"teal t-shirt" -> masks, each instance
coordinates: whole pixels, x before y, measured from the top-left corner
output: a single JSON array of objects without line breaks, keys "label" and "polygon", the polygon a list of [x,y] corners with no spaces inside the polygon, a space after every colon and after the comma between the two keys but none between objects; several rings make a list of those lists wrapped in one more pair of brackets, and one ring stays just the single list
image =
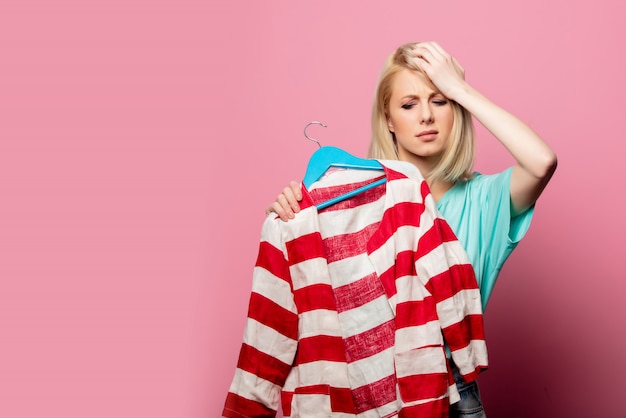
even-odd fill
[{"label": "teal t-shirt", "polygon": [[472,179],[457,183],[441,197],[437,203],[437,207],[450,226],[465,249],[475,272],[482,299],[483,312],[486,307],[503,264],[528,230],[534,211],[534,206],[518,216],[511,218],[510,183],[512,167],[500,173],[488,176],[475,172]]}]

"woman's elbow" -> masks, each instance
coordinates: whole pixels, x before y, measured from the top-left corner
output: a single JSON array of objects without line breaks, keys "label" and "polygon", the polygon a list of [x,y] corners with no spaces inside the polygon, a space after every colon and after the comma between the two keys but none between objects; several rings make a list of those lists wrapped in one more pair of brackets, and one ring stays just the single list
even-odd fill
[{"label": "woman's elbow", "polygon": [[556,170],[558,165],[558,159],[556,153],[552,152],[550,152],[546,157],[544,161],[544,173],[543,178],[547,180],[549,180],[552,176]]},{"label": "woman's elbow", "polygon": [[534,167],[533,174],[536,178],[544,180],[546,183],[550,179],[556,170],[558,163],[558,159],[555,153],[551,151],[546,152],[541,155],[536,157]]}]

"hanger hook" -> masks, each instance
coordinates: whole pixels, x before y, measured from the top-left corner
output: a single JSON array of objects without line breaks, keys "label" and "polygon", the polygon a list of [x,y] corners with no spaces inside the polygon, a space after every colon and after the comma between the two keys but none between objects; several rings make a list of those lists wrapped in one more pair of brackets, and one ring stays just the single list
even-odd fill
[{"label": "hanger hook", "polygon": [[318,147],[322,147],[319,141],[311,137],[307,134],[307,129],[310,125],[314,124],[318,124],[322,126],[322,127],[326,127],[328,126],[323,123],[318,121],[311,121],[313,122],[309,122],[304,128],[304,136],[309,140],[314,142],[318,144]]}]

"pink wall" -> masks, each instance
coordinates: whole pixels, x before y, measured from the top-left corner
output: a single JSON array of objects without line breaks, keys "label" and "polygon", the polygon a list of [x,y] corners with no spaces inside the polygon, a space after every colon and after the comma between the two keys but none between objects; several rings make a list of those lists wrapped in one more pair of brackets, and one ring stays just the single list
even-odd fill
[{"label": "pink wall", "polygon": [[[622,320],[626,317],[624,184],[624,113],[626,106],[624,5],[619,1],[567,1],[379,2],[373,7],[361,2],[247,2],[186,0],[62,1],[4,0],[0,6],[0,393],[1,417],[218,417],[236,363],[264,208],[290,179],[300,178],[315,146],[302,137],[302,127],[315,118],[330,126],[310,131],[323,142],[363,156],[367,150],[369,109],[376,78],[384,57],[398,44],[416,40],[437,40],[464,64],[469,80],[491,98],[524,119],[547,139],[560,156],[559,170],[541,200],[529,234],[506,265],[486,316],[491,368],[480,380],[489,417],[623,417],[626,335]],[[480,129],[478,169],[490,173],[513,163],[493,138]]]}]

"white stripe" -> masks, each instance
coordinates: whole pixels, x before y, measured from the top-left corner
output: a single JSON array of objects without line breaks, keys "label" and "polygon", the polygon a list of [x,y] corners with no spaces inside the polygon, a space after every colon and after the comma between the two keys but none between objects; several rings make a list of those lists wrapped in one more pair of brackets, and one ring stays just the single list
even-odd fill
[{"label": "white stripe", "polygon": [[360,231],[380,221],[384,212],[384,194],[379,199],[359,206],[358,209],[350,208],[323,212],[319,214],[319,220],[321,232],[324,239],[343,234],[352,234]]},{"label": "white stripe", "polygon": [[396,401],[392,401],[392,402],[374,409],[369,410],[359,414],[355,417],[362,418],[376,418],[385,417],[389,418],[399,416],[397,415],[398,409],[398,405]]},{"label": "white stripe", "polygon": [[401,276],[396,279],[397,297],[397,304],[410,301],[423,301],[427,297],[432,295],[424,286],[421,280],[420,280],[415,276]]},{"label": "white stripe", "polygon": [[396,372],[398,378],[423,374],[440,373],[448,374],[445,351],[442,347],[424,347],[401,352],[397,351],[395,356]]},{"label": "white stripe", "polygon": [[461,265],[470,264],[467,255],[458,241],[449,241],[441,244],[428,253],[424,255],[416,261],[416,268],[418,276],[422,277],[422,281],[425,282],[430,278],[446,271],[453,265]]},{"label": "white stripe", "polygon": [[294,394],[291,406],[291,417],[303,418],[307,417],[316,418],[327,418],[331,417],[331,404],[329,395],[321,394]]},{"label": "white stripe", "polygon": [[394,347],[389,348],[372,356],[348,364],[348,371],[350,378],[350,383],[351,387],[356,388],[379,381],[392,375],[395,373],[394,366]]},{"label": "white stripe", "polygon": [[457,402],[460,401],[460,395],[458,391],[458,389],[455,383],[452,383],[448,388],[449,401],[449,405]]},{"label": "white stripe", "polygon": [[[407,402],[402,402],[402,406],[405,408],[418,405],[434,402],[443,399],[448,398],[449,394],[448,395],[449,389],[447,390],[445,394],[441,396],[436,398],[422,399],[417,401]],[[459,396],[455,401],[461,400]],[[458,393],[457,391],[457,395],[458,397]]]},{"label": "white stripe", "polygon": [[284,223],[282,230],[284,235],[280,237],[285,241],[289,241],[296,238],[319,231],[318,216],[315,207],[310,207],[305,209],[304,209],[296,216],[288,222],[279,221]]},{"label": "white stripe", "polygon": [[429,227],[429,225],[423,225],[419,227],[409,226],[407,225],[399,227],[391,237],[375,251],[370,256],[375,266],[376,264],[379,274],[392,267],[395,262],[395,256],[402,252],[408,251],[415,252],[418,248],[418,240],[423,234],[425,230],[424,227]]},{"label": "white stripe", "polygon": [[285,246],[285,242],[282,235],[281,231],[285,228],[286,223],[279,219],[274,219],[276,215],[275,213],[270,213],[267,217],[264,222],[261,229],[261,241],[266,242],[283,252],[283,257],[286,253]]},{"label": "white stripe", "polygon": [[[308,363],[300,364],[292,369],[292,373],[297,376],[295,384],[299,387],[321,384],[329,385],[336,388],[349,388],[346,366],[345,362],[336,362],[320,360]],[[284,387],[288,390],[287,383]]]},{"label": "white stripe", "polygon": [[488,357],[486,344],[484,340],[472,340],[468,346],[466,347],[452,352],[452,357],[460,372],[464,375],[474,372],[477,365],[484,366],[488,366]]},{"label": "white stripe", "polygon": [[292,291],[289,283],[266,270],[260,267],[255,267],[253,273],[253,280],[252,291],[261,295],[269,299],[290,312],[297,313]]},{"label": "white stripe", "polygon": [[276,410],[279,404],[281,387],[250,373],[240,369],[236,369],[229,391],[245,398],[262,404],[272,409]]},{"label": "white stripe", "polygon": [[347,258],[333,262],[328,265],[330,275],[333,288],[337,288],[343,286],[353,283],[373,273],[374,271],[373,267],[366,253],[364,253],[357,256]]},{"label": "white stripe", "polygon": [[395,202],[413,202],[422,203],[421,186],[422,181],[419,179],[413,179],[408,178],[404,179],[398,179],[390,183],[390,187],[389,188],[393,194],[393,198]]},{"label": "white stripe", "polygon": [[290,267],[292,283],[295,291],[311,285],[320,284],[326,284],[330,285],[330,282],[328,274],[328,266],[325,258],[315,258],[313,259],[305,260]]},{"label": "white stripe", "polygon": [[330,417],[335,418],[356,418],[357,416],[358,415],[346,413],[340,412],[332,412],[330,416]]},{"label": "white stripe", "polygon": [[274,357],[287,364],[292,364],[295,353],[297,348],[298,342],[283,335],[272,328],[261,323],[251,318],[247,318],[246,325],[243,338],[243,342],[270,356]]},{"label": "white stripe", "polygon": [[342,333],[345,338],[359,334],[372,329],[394,318],[394,316],[386,296],[383,295],[367,303],[362,305],[358,308],[339,313],[339,319],[342,329]]},{"label": "white stripe", "polygon": [[443,346],[443,338],[439,321],[431,321],[422,325],[396,329],[396,351],[399,352],[410,350],[417,347],[429,345],[436,345]]},{"label": "white stripe", "polygon": [[341,337],[340,327],[338,320],[338,315],[336,311],[332,310],[317,309],[312,311],[304,312],[299,315],[299,339],[316,336],[323,335],[337,337]]},{"label": "white stripe", "polygon": [[451,297],[441,301],[437,305],[437,312],[441,323],[441,327],[445,328],[451,325],[459,323],[468,315],[482,315],[482,309],[480,291],[477,289],[465,289],[460,291]]},{"label": "white stripe", "polygon": [[375,267],[376,271],[379,276],[389,269],[395,263],[396,250],[393,239],[389,239],[381,246],[369,255],[372,265]]}]

